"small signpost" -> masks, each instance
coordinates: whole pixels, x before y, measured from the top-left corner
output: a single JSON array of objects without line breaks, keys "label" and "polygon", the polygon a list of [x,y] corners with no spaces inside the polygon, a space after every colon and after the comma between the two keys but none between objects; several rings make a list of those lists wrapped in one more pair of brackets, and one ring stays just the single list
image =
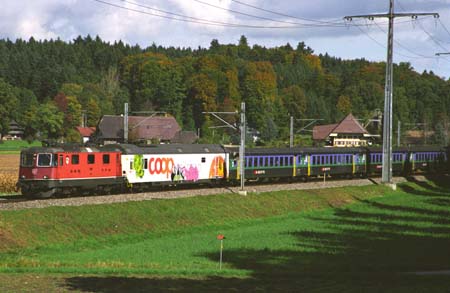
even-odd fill
[{"label": "small signpost", "polygon": [[219,269],[220,271],[222,267],[223,251],[223,241],[225,238],[223,234],[219,234],[218,236],[217,234],[217,239],[220,240],[220,258],[219,265]]}]

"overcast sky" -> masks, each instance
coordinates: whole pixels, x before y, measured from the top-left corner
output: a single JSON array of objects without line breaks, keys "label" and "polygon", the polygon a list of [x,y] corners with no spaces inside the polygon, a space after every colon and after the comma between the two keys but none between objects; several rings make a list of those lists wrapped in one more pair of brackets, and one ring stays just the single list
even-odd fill
[{"label": "overcast sky", "polygon": [[[388,11],[389,0],[214,0],[22,0],[1,0],[0,15],[0,38],[14,39],[19,38],[27,39],[32,36],[37,39],[58,38],[69,41],[80,35],[100,36],[104,40],[113,42],[120,39],[130,44],[138,44],[143,47],[156,43],[157,45],[187,47],[208,47],[212,39],[218,39],[220,43],[237,43],[241,35],[245,35],[250,45],[257,44],[269,47],[284,45],[289,42],[294,48],[298,42],[303,41],[317,53],[325,53],[345,59],[364,58],[374,61],[382,61],[386,60],[387,20],[383,18],[374,21],[359,19],[355,19],[347,26],[335,25],[336,21],[342,24],[344,16],[378,13],[382,14]],[[397,19],[394,31],[395,41],[394,62],[408,61],[419,72],[430,70],[447,79],[450,77],[450,55],[434,56],[440,52],[450,52],[450,0],[395,0],[395,13],[416,12],[438,12],[441,18],[420,17],[416,20],[406,17]],[[173,18],[184,19],[185,21],[174,20]]]}]

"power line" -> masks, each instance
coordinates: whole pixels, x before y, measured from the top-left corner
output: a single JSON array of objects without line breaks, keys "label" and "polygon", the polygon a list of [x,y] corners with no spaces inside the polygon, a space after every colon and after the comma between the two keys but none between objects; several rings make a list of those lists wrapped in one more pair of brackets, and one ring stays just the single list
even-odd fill
[{"label": "power line", "polygon": [[269,13],[276,15],[290,18],[295,19],[307,21],[320,23],[327,24],[344,24],[344,22],[326,21],[317,20],[305,18],[289,15],[284,13],[278,12],[271,10],[266,9],[236,0],[231,0],[231,1],[239,4],[245,6],[261,11]]},{"label": "power line", "polygon": [[[421,56],[419,57],[411,56],[396,52],[395,55],[397,55],[411,59],[416,59],[431,58],[436,59],[436,57],[435,57],[420,55],[412,51],[398,43],[397,45],[401,45],[399,46],[414,54],[417,56]],[[382,48],[387,49],[387,47],[369,34],[368,32],[364,31],[361,27],[357,27],[358,29],[370,39]],[[383,33],[387,33],[385,31],[381,29],[382,28],[378,26],[378,27]]]},{"label": "power line", "polygon": [[[441,46],[442,45],[437,42],[444,43],[448,43],[434,36],[427,31],[422,24],[418,22],[418,24],[421,28],[433,41],[434,42],[440,47],[445,50],[447,50],[447,49]],[[396,0],[396,1],[399,6],[401,10],[406,11],[399,0]],[[439,17],[437,20],[440,22],[443,27],[449,34],[450,36],[450,32],[447,29],[443,24]]]},{"label": "power line", "polygon": [[[401,44],[399,41],[395,40],[394,39],[394,43],[403,49],[419,57],[407,57],[410,58],[421,58],[434,59],[437,57],[423,55],[415,52],[410,49],[407,47]],[[381,27],[377,25],[378,29],[382,31],[383,33],[387,33],[386,31],[381,28]]]},{"label": "power line", "polygon": [[442,49],[445,51],[447,51],[447,48],[446,48],[439,43],[435,38],[436,37],[434,37],[426,30],[425,29],[422,24],[419,24],[419,25],[423,31],[427,34],[432,41]]},{"label": "power line", "polygon": [[[238,28],[266,29],[282,29],[305,28],[309,28],[326,27],[325,25],[309,24],[303,24],[299,23],[295,25],[287,26],[274,26],[254,25],[237,23],[233,23],[223,22],[199,18],[189,16],[175,13],[151,7],[134,2],[126,0],[121,0],[120,2],[128,3],[132,5],[166,14],[169,14],[167,15],[158,14],[153,12],[136,9],[119,5],[108,1],[100,0],[91,0],[102,4],[118,8],[125,10],[134,12],[153,16],[167,19],[191,23],[195,23],[216,26]],[[174,16],[167,16],[172,15]]]},{"label": "power line", "polygon": [[449,35],[450,37],[450,32],[444,24],[439,18],[438,21],[444,29]]},{"label": "power line", "polygon": [[158,14],[147,11],[131,8],[112,3],[107,1],[99,0],[91,0],[105,5],[114,7],[129,11],[167,19],[191,23],[195,23],[215,26],[237,28],[244,28],[267,29],[284,29],[299,28],[299,26],[270,26],[254,25],[250,25],[234,23],[229,23],[197,18],[179,14],[164,11],[142,5],[125,0],[120,1],[144,8],[156,11],[181,17],[181,18]]},{"label": "power line", "polygon": [[[295,19],[312,22],[324,24],[330,24],[337,27],[341,27],[343,26],[348,27],[348,23],[347,23],[340,21],[339,22],[331,20],[327,21],[318,20],[306,18],[295,16],[272,10],[266,9],[237,0],[231,0],[231,1],[247,7],[248,7],[261,11],[269,13],[276,15],[290,18]],[[352,26],[367,26],[364,24],[352,24]],[[408,22],[410,21],[405,21],[403,22],[396,23],[399,24]],[[198,2],[200,1],[198,0],[193,0]],[[389,23],[385,23],[383,24],[387,24]]]},{"label": "power line", "polygon": [[232,13],[263,20],[289,24],[300,25],[305,26],[303,25],[308,25],[320,27],[326,26],[327,27],[335,26],[336,27],[341,27],[345,25],[344,23],[338,24],[330,23],[326,25],[312,24],[308,24],[296,22],[286,21],[271,18],[260,16],[255,15],[239,11],[226,8],[216,5],[204,1],[198,0],[192,0],[194,1],[204,5],[212,7],[220,10],[227,11]]},{"label": "power line", "polygon": [[[329,25],[322,24],[322,25],[315,24],[301,23],[297,23],[294,25],[287,26],[259,25],[236,23],[223,22],[195,17],[190,16],[172,12],[163,10],[127,0],[120,0],[120,2],[130,4],[139,7],[144,8],[151,11],[146,11],[139,9],[132,8],[120,5],[103,0],[91,0],[102,4],[117,8],[138,13],[166,19],[190,23],[194,23],[207,25],[214,26],[236,28],[263,29],[284,29],[307,28],[337,27],[344,27],[344,25],[340,26],[332,23]],[[361,26],[363,25],[353,24],[350,26]],[[348,27],[348,24],[345,24],[345,27]]]},{"label": "power line", "polygon": [[[254,18],[262,20],[271,21],[281,23],[296,25],[302,26],[319,27],[347,27],[348,24],[341,22],[330,22],[314,20],[299,18],[298,19],[312,22],[316,23],[307,23],[295,22],[287,21],[260,16],[239,11],[223,7],[199,0],[192,0],[194,1],[207,6],[215,8],[220,10],[227,11],[232,13]],[[254,6],[248,5],[254,8],[258,8]],[[355,26],[360,26],[358,25],[352,25]],[[295,17],[290,17],[293,18]]]}]

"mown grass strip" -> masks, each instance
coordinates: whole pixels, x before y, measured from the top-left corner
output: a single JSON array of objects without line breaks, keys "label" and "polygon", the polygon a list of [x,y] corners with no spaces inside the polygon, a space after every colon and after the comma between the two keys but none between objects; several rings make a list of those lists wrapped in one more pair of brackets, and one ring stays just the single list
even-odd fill
[{"label": "mown grass strip", "polygon": [[161,200],[103,205],[98,205],[74,207],[56,207],[0,212],[0,251],[13,250],[43,246],[60,243],[69,243],[89,238],[100,239],[106,236],[167,232],[186,229],[186,227],[211,225],[225,225],[231,221],[271,217],[288,213],[319,209],[346,204],[356,200],[381,195],[387,192],[383,186],[372,186],[370,187],[352,187],[322,190],[300,191],[288,191],[272,193],[253,194],[245,197],[229,194],[204,197],[197,197],[172,200]]}]

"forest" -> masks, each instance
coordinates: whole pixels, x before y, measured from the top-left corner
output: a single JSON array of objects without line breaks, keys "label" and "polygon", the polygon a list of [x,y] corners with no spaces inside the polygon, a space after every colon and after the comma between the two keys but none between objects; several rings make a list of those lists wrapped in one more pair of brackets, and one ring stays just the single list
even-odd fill
[{"label": "forest", "polygon": [[[289,140],[289,117],[322,119],[322,124],[339,122],[348,112],[361,119],[370,119],[375,111],[383,109],[385,62],[370,62],[364,59],[345,60],[327,55],[317,54],[302,41],[295,45],[287,44],[272,48],[257,45],[249,46],[247,39],[244,35],[234,44],[222,44],[216,39],[211,41],[209,48],[186,48],[164,47],[154,44],[144,49],[137,45],[131,46],[120,41],[113,43],[105,42],[98,36],[93,39],[90,35],[67,42],[60,40],[0,40],[0,134],[5,135],[8,131],[10,121],[15,119],[24,129],[26,139],[57,139],[69,142],[79,141],[79,135],[75,128],[80,125],[82,113],[86,113],[88,126],[95,126],[103,114],[123,114],[123,104],[128,101],[132,113],[139,111],[162,111],[174,115],[183,130],[200,130],[202,142],[227,143],[236,135],[231,129],[212,129],[219,124],[210,116],[202,113],[210,111],[231,112],[239,110],[241,101],[246,103],[246,114],[248,126],[260,133],[260,144],[271,145],[282,145]],[[394,64],[394,126],[400,120],[403,125],[413,128],[424,123],[435,132],[433,143],[443,143],[449,127],[450,103],[450,80],[445,80],[430,71],[416,72],[409,63]],[[225,117],[229,122],[236,123],[239,115]]]}]

